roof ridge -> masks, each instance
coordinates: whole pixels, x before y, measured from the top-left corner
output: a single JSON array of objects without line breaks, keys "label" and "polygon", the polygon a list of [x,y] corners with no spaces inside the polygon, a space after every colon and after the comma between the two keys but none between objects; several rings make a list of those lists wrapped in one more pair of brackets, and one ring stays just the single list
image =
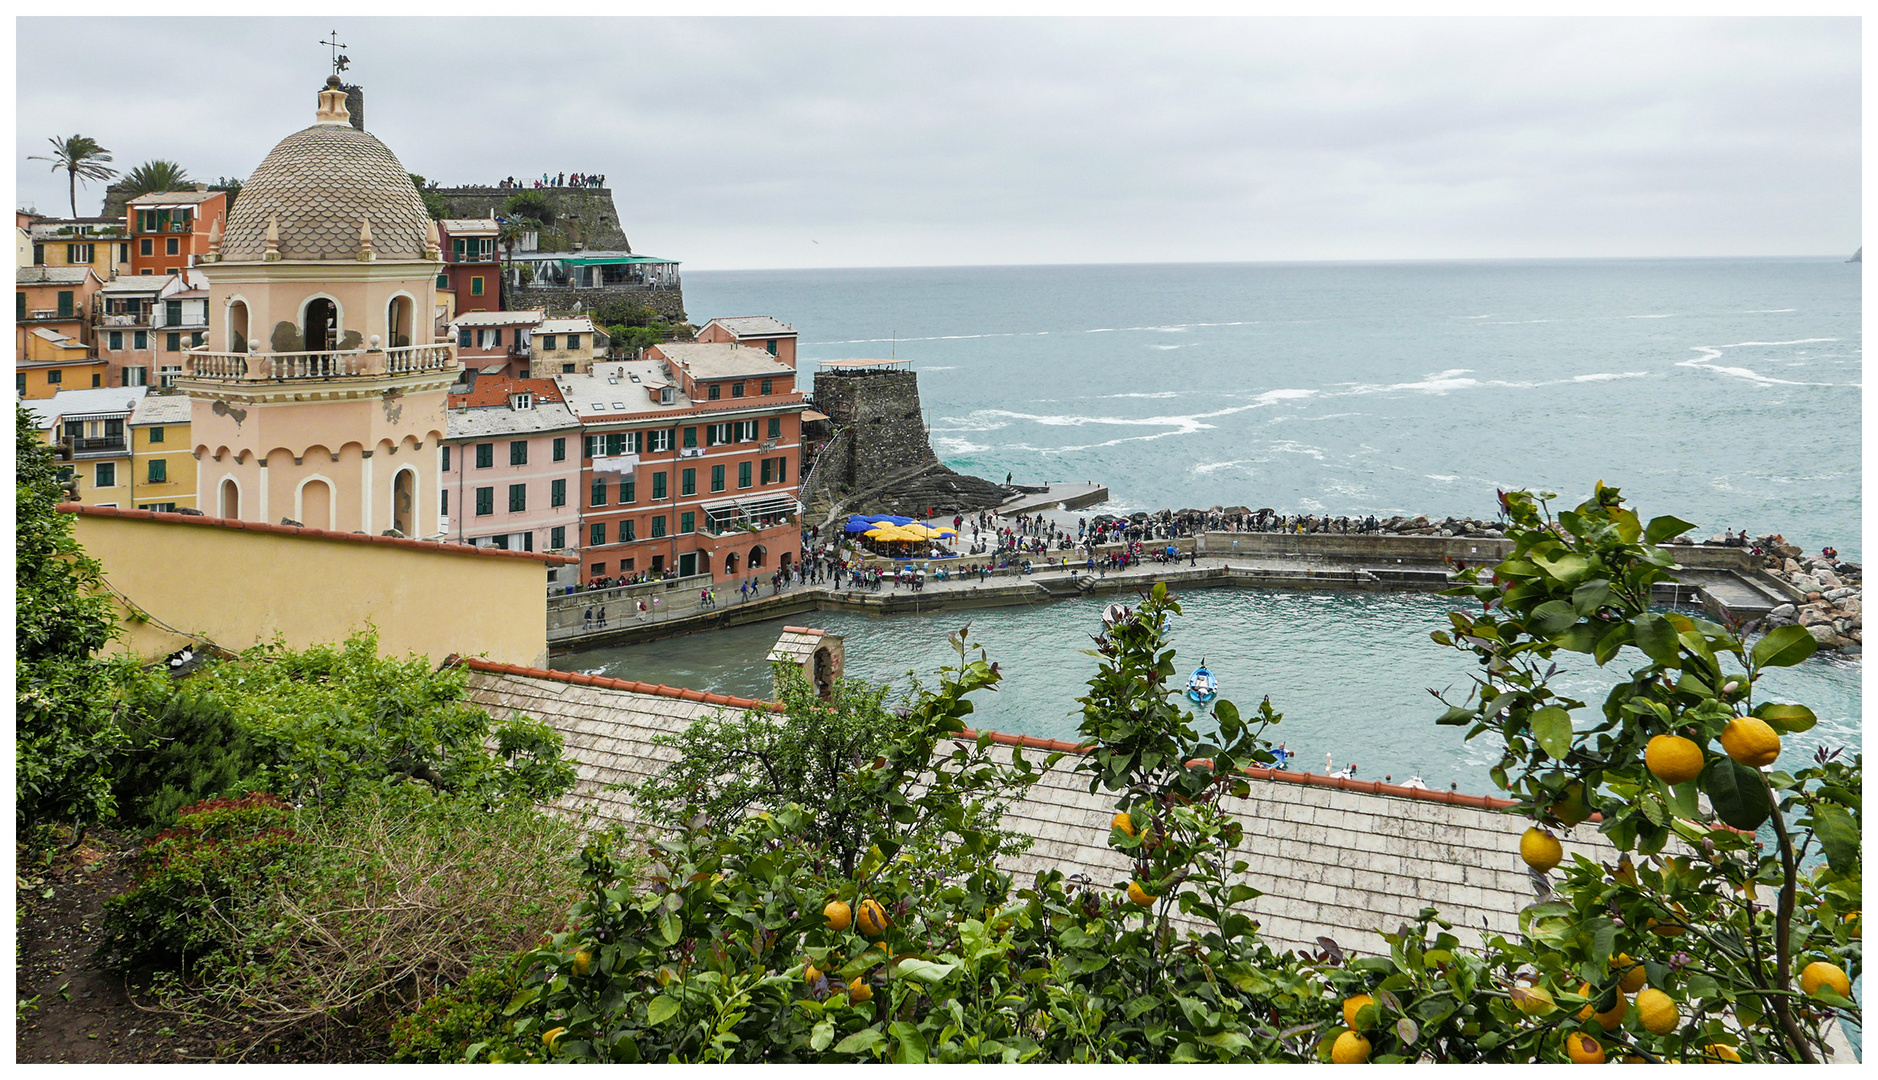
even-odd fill
[{"label": "roof ridge", "polygon": [[[777,712],[783,710],[782,704],[615,678],[524,666],[453,654],[443,661],[444,666],[462,666],[485,672],[523,676],[748,709]],[[1372,781],[1245,766],[1240,771],[1251,778],[1304,786],[1332,788],[1355,792],[1499,811],[1517,804],[1513,800],[1424,788],[1412,788],[1378,780]],[[1087,745],[1047,738],[965,728],[952,738],[974,739],[987,734],[994,744],[1053,752],[1085,754]]]},{"label": "roof ridge", "polygon": [[369,543],[441,551],[447,553],[520,558],[552,564],[577,564],[580,560],[575,556],[564,556],[416,539],[255,522],[199,515],[97,506],[66,502],[56,506],[59,512],[102,517],[113,517],[233,529],[357,543]]}]

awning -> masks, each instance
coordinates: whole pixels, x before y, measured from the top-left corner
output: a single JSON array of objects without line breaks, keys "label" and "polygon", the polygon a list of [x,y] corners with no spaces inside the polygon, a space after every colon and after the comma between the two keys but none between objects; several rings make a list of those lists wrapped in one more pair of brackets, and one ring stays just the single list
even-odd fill
[{"label": "awning", "polygon": [[801,507],[795,498],[788,496],[771,496],[757,499],[725,500],[701,504],[701,508],[709,515],[720,515],[730,513],[753,515],[794,513]]},{"label": "awning", "polygon": [[804,410],[800,415],[800,419],[805,422],[824,421],[832,419],[828,415],[815,410]]}]

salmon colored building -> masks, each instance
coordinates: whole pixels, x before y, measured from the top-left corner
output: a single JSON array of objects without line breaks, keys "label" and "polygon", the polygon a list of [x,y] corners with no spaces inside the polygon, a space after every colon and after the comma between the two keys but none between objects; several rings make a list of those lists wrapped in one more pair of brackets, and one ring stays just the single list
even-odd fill
[{"label": "salmon colored building", "polygon": [[766,576],[796,560],[801,546],[798,461],[803,396],[795,387],[795,372],[762,350],[721,343],[667,343],[649,347],[643,360],[596,363],[592,375],[555,375],[563,399],[581,420],[583,430],[580,545],[586,577],[648,574],[711,575],[719,582]]},{"label": "salmon colored building", "polygon": [[438,222],[445,266],[438,280],[438,289],[454,293],[453,314],[483,311],[498,311],[501,307],[501,271],[497,241],[500,226],[492,216],[486,219],[444,219]]},{"label": "salmon colored building", "polygon": [[350,124],[344,94],[335,76],[320,93],[315,123],[281,141],[251,173],[224,231],[211,229],[208,259],[202,265],[212,323],[208,345],[188,352],[186,370],[176,384],[193,398],[191,435],[198,464],[198,505],[216,517],[274,523],[284,518],[318,529],[427,538],[441,535],[440,466],[447,389],[459,370],[452,343],[435,337],[436,279],[442,264],[438,233],[399,160],[376,138]]},{"label": "salmon colored building", "polygon": [[223,227],[227,204],[226,193],[199,185],[195,190],[148,193],[132,199],[126,204],[129,234],[130,273],[134,276],[175,274],[204,262],[211,251],[211,237]]},{"label": "salmon colored building", "polygon": [[762,349],[792,370],[797,367],[796,349],[798,336],[794,328],[770,316],[712,318],[694,337],[699,343],[734,343],[745,347]]},{"label": "salmon colored building", "polygon": [[[35,266],[16,269],[16,360],[29,356],[29,336],[35,330],[44,330],[89,348],[91,341],[91,317],[93,298],[105,283],[89,266]],[[41,355],[34,359],[53,359],[53,355]],[[45,335],[39,335],[40,340],[53,340]],[[58,359],[70,359],[60,353]]]}]

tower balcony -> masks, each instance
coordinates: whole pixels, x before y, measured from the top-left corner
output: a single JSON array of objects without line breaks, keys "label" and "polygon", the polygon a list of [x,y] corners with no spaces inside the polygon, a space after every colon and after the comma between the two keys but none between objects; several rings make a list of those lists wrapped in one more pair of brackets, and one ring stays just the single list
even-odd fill
[{"label": "tower balcony", "polygon": [[454,343],[435,343],[391,348],[294,352],[220,352],[203,349],[187,351],[184,378],[201,381],[229,383],[268,383],[378,377],[454,371],[458,368]]}]

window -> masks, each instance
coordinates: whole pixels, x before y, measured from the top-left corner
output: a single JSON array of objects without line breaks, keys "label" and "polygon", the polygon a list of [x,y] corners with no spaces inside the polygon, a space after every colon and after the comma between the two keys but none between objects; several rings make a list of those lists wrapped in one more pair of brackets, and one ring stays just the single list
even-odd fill
[{"label": "window", "polygon": [[524,440],[511,440],[510,445],[510,451],[509,456],[511,465],[526,465],[528,458],[528,443]]},{"label": "window", "polygon": [[473,347],[474,338],[473,331],[469,328],[459,328],[458,341],[459,348],[467,349]]},{"label": "window", "polygon": [[91,377],[91,384],[94,389],[102,386],[102,381],[103,377],[101,373],[93,373]]},{"label": "window", "polygon": [[[607,565],[604,562],[592,564],[591,574],[595,576],[599,576],[604,574]],[[602,528],[599,525],[594,528]]]},{"label": "window", "polygon": [[143,366],[127,366],[121,369],[122,379],[122,386],[142,386],[147,385],[148,368]]},{"label": "window", "polygon": [[773,474],[775,459],[766,458],[761,460],[761,472],[760,483],[766,485],[775,482]]},{"label": "window", "polygon": [[159,503],[153,503],[141,504],[138,509],[154,512],[165,513],[172,513],[176,512],[176,504],[173,502],[163,502]]},{"label": "window", "polygon": [[577,369],[577,365],[572,362],[562,363],[561,372],[565,374],[569,374],[576,373]]},{"label": "window", "polygon": [[139,330],[135,330],[132,335],[133,349],[142,350],[149,348],[147,331]]},{"label": "window", "polygon": [[108,335],[108,348],[112,351],[122,351],[124,336],[122,331],[110,331]]},{"label": "window", "polygon": [[697,430],[696,426],[688,426],[683,429],[683,446],[686,448],[694,448],[698,445],[697,440]]},{"label": "window", "polygon": [[[598,546],[606,544],[606,527],[604,523],[595,523],[590,525],[590,535],[589,542],[590,546]],[[603,571],[604,563],[596,567],[596,572]]]},{"label": "window", "polygon": [[736,422],[736,442],[752,442],[757,440],[758,422],[754,420]]},{"label": "window", "polygon": [[776,458],[776,479],[777,483],[783,483],[787,482],[787,457]]},{"label": "window", "polygon": [[475,489],[476,505],[476,515],[485,516],[493,514],[493,487],[480,487]]},{"label": "window", "polygon": [[607,489],[606,480],[597,477],[593,482],[590,495],[590,506],[602,506],[606,504],[607,498]]},{"label": "window", "polygon": [[[767,351],[772,356],[777,355],[778,349],[778,341],[775,339],[771,339],[765,342]],[[765,394],[769,393],[767,380],[764,391]]]},{"label": "window", "polygon": [[471,296],[480,296],[484,295],[484,276],[473,276],[471,279]]},{"label": "window", "polygon": [[74,294],[72,290],[59,290],[57,294],[56,307],[58,317],[63,318],[74,317]]},{"label": "window", "polygon": [[166,334],[165,349],[169,352],[177,352],[181,351],[181,334],[178,332],[170,332]]},{"label": "window", "polygon": [[155,459],[148,462],[147,477],[147,482],[152,484],[163,483],[167,482],[167,462],[162,459]]},{"label": "window", "polygon": [[93,261],[94,251],[94,244],[84,243],[84,244],[67,244],[67,264],[88,264]]},{"label": "window", "polygon": [[658,538],[666,535],[666,517],[663,515],[654,515],[651,520],[651,524],[649,536],[652,538]]},{"label": "window", "polygon": [[[150,238],[145,238],[140,241],[139,251],[141,256],[150,256],[154,254],[153,242]],[[147,269],[142,272],[147,274],[152,272]]]},{"label": "window", "polygon": [[182,370],[181,365],[162,365],[159,369],[159,385],[166,388],[173,387],[176,379],[181,376]]},{"label": "window", "polygon": [[663,471],[652,473],[652,499],[656,501],[666,499],[667,491],[667,473]]},{"label": "window", "polygon": [[449,493],[447,489],[440,491],[440,513],[447,516],[449,512]]},{"label": "window", "polygon": [[695,512],[685,512],[680,515],[679,534],[689,534],[695,532]]},{"label": "window", "polygon": [[732,426],[729,422],[707,426],[707,446],[728,443],[732,441]]},{"label": "window", "polygon": [[120,263],[128,263],[130,260],[130,245],[126,242],[117,245],[118,249],[118,256],[116,261]]},{"label": "window", "polygon": [[[620,538],[622,542],[630,542],[636,540],[636,523],[632,520],[625,520],[620,523]],[[630,568],[628,564],[623,564],[623,568]]]},{"label": "window", "polygon": [[739,488],[748,488],[752,486],[752,474],[751,463],[748,461],[739,462]]},{"label": "window", "polygon": [[44,244],[35,243],[33,250],[33,265],[44,265]]},{"label": "window", "polygon": [[696,495],[696,468],[688,468],[681,471],[681,495]]},{"label": "window", "polygon": [[508,490],[508,505],[510,513],[522,512],[526,511],[526,484],[510,484]]},{"label": "window", "polygon": [[449,290],[449,283],[448,274],[440,274],[437,279],[436,288],[444,290]]},{"label": "window", "polygon": [[715,492],[721,492],[725,490],[725,468],[722,464],[712,466],[711,473],[711,482],[710,491]]},{"label": "window", "polygon": [[545,351],[551,351],[556,349],[556,340],[555,335],[541,335],[541,349]]},{"label": "window", "polygon": [[26,296],[25,292],[16,292],[16,321],[21,322],[25,321],[27,317]]},{"label": "window", "polygon": [[451,447],[447,445],[442,448],[442,471],[446,473],[450,471],[452,466]]},{"label": "window", "polygon": [[648,446],[646,451],[651,453],[668,452],[672,449],[673,429],[658,429],[646,433]]},{"label": "window", "polygon": [[[773,393],[773,380],[765,379],[761,381],[760,394],[767,397]],[[771,346],[773,354],[774,343],[772,341]]]},{"label": "window", "polygon": [[160,426],[148,428],[148,434],[147,441],[151,443],[161,443],[165,442],[165,429]]},{"label": "window", "polygon": [[205,331],[194,331],[191,336],[191,341],[192,347],[200,347],[205,344],[207,335]]},{"label": "window", "polygon": [[179,254],[179,240],[175,238],[170,238],[166,240],[166,255],[175,255]]},{"label": "window", "polygon": [[621,503],[628,504],[636,502],[636,480],[632,478],[624,478],[621,482]]},{"label": "window", "polygon": [[566,458],[566,437],[558,437],[553,440],[552,447],[552,460],[555,462],[563,462]]},{"label": "window", "polygon": [[47,372],[47,383],[57,385],[62,383],[62,371],[54,369]]},{"label": "window", "polygon": [[553,527],[550,532],[550,540],[549,545],[552,550],[560,550],[566,547],[565,537],[566,531],[565,527]]},{"label": "window", "polygon": [[732,398],[740,398],[745,396],[745,384],[741,382],[732,383]]},{"label": "window", "polygon": [[[550,503],[551,507],[560,507],[565,505],[567,500],[566,495],[567,480],[563,478],[558,478],[551,481]],[[558,547],[562,545],[557,543],[552,546]]]},{"label": "window", "polygon": [[768,418],[767,431],[767,438],[772,439],[780,439],[782,432],[781,417],[773,417]]},{"label": "window", "polygon": [[476,468],[481,469],[491,468],[493,464],[493,443],[482,443],[476,445]]},{"label": "window", "polygon": [[98,488],[108,488],[116,486],[115,463],[98,463],[94,469],[94,486]]},{"label": "window", "polygon": [[719,400],[721,397],[721,385],[714,383],[708,385],[707,396],[707,400]]}]

